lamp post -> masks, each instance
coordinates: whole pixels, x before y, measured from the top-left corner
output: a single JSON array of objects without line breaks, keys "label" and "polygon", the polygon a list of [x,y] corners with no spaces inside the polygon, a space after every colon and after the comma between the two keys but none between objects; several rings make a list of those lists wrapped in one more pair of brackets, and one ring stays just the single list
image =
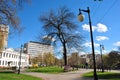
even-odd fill
[{"label": "lamp post", "polygon": [[20,53],[18,66],[18,74],[20,74],[20,70],[21,60],[22,49],[23,45],[21,45]]},{"label": "lamp post", "polygon": [[92,52],[93,60],[94,74],[94,80],[98,80],[98,79],[96,71],[96,63],[95,59],[94,46],[93,35],[92,31],[92,27],[90,15],[90,10],[88,6],[87,9],[88,10],[83,10],[79,9],[79,12],[78,19],[81,23],[84,19],[84,18],[81,12],[84,11],[82,12],[87,12],[88,14],[89,22],[90,30],[90,34],[92,47]]},{"label": "lamp post", "polygon": [[101,64],[102,72],[104,72],[103,60],[102,55],[102,50],[104,50],[104,45],[101,45],[100,43],[100,47],[101,59]]}]

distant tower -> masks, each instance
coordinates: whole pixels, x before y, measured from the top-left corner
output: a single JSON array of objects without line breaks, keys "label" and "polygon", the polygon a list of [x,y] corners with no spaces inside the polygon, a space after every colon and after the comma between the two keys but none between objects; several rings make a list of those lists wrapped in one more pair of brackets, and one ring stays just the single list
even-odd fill
[{"label": "distant tower", "polygon": [[6,25],[0,24],[0,51],[1,51],[6,48],[7,48],[8,37],[9,27]]}]

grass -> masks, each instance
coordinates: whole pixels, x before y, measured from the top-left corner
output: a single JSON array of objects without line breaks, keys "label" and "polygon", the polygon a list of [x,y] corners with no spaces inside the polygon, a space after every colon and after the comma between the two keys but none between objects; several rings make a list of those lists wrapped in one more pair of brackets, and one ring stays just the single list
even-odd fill
[{"label": "grass", "polygon": [[14,73],[8,72],[4,72],[0,73],[0,80],[2,79],[3,80],[41,80],[43,79],[39,78],[27,75],[22,74],[18,74],[20,75]]},{"label": "grass", "polygon": [[[99,72],[97,72],[98,78],[101,79],[116,80],[120,80],[120,73],[108,72],[103,72],[105,73]],[[83,77],[88,77],[86,78],[90,77],[88,78],[93,78],[93,72],[89,72],[84,74],[83,73]]]},{"label": "grass", "polygon": [[29,69],[27,71],[31,72],[35,72],[48,73],[59,73],[63,72],[63,68],[57,67],[41,67],[37,68]]}]

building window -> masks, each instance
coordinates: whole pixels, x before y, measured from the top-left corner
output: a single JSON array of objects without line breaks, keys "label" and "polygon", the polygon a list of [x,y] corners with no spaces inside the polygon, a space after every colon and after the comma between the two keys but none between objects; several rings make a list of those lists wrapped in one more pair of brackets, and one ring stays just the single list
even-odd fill
[{"label": "building window", "polygon": [[6,53],[6,57],[8,57],[8,53]]},{"label": "building window", "polygon": [[0,66],[1,64],[1,59],[0,61]]},{"label": "building window", "polygon": [[5,57],[5,53],[3,53],[3,57]]},{"label": "building window", "polygon": [[9,59],[11,56],[11,54],[9,54]]},{"label": "building window", "polygon": [[2,54],[4,53],[0,54],[0,58],[2,58]]},{"label": "building window", "polygon": [[14,60],[14,64],[15,66],[15,62]]},{"label": "building window", "polygon": [[3,60],[2,65],[4,65],[4,61]]},{"label": "building window", "polygon": [[7,65],[7,61],[5,61],[5,65]]},{"label": "building window", "polygon": [[16,62],[16,67],[17,65],[17,60]]},{"label": "building window", "polygon": [[12,53],[12,59],[14,55]]}]

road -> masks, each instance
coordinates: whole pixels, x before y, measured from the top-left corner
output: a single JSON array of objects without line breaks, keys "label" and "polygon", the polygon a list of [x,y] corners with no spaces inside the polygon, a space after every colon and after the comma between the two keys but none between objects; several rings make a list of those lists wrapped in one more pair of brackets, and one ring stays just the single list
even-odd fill
[{"label": "road", "polygon": [[[57,74],[50,74],[44,73],[30,72],[24,72],[23,74],[31,75],[36,77],[40,77],[44,80],[84,80],[81,78],[82,74],[83,74],[87,72],[92,71],[91,69],[80,69],[77,71],[68,72]],[[90,79],[89,78],[89,80],[90,80]]]}]

